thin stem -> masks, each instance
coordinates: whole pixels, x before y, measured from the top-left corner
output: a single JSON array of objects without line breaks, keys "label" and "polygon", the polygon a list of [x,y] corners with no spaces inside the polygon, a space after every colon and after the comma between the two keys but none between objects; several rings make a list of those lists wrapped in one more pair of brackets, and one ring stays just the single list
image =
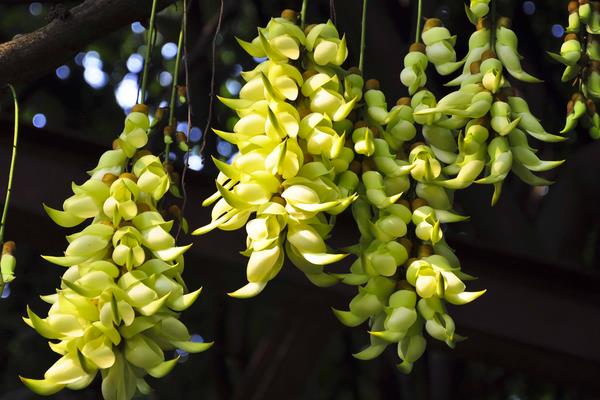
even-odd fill
[{"label": "thin stem", "polygon": [[330,17],[334,25],[337,25],[337,20],[335,4],[335,0],[330,0]]},{"label": "thin stem", "polygon": [[[190,88],[189,71],[187,45],[187,19],[188,7],[187,0],[183,0],[183,28],[184,34],[183,38],[184,68],[185,84],[187,103],[187,127],[186,138],[189,143],[189,135],[192,125],[192,110]],[[184,160],[184,165],[181,177],[182,200],[181,213],[182,220],[178,221],[178,227],[175,239],[177,241],[181,232],[187,202],[186,175],[189,167],[188,160],[190,152],[189,145]]]},{"label": "thin stem", "polygon": [[490,22],[489,27],[490,25],[490,50],[494,52],[495,52],[496,32],[497,17],[496,14],[496,2],[495,0],[491,0]]},{"label": "thin stem", "polygon": [[149,64],[151,56],[151,52],[153,40],[154,31],[155,19],[157,4],[157,0],[153,0],[152,5],[148,34],[146,53],[144,63],[142,79],[141,88],[141,97],[139,101],[144,104],[146,92]]},{"label": "thin stem", "polygon": [[367,4],[367,0],[363,0],[362,16],[361,29],[361,42],[359,62],[359,68],[363,73],[364,77],[364,52],[366,44],[366,22]]},{"label": "thin stem", "polygon": [[[170,126],[174,125],[174,114],[176,102],[176,96],[179,72],[182,53],[184,33],[185,26],[184,25],[185,21],[185,17],[182,18],[181,26],[178,41],[177,54],[176,56],[174,69],[172,73],[172,84],[170,100],[169,107],[169,115],[167,124]],[[167,141],[165,148],[165,160],[168,161],[169,157],[170,146],[170,142]]]},{"label": "thin stem", "polygon": [[300,15],[301,19],[301,28],[303,29],[305,28],[306,16],[307,0],[303,0],[302,3]]},{"label": "thin stem", "polygon": [[12,94],[14,105],[14,123],[13,138],[12,153],[8,178],[6,193],[2,215],[0,222],[0,244],[2,244],[4,240],[4,233],[6,221],[11,195],[17,152],[17,148],[19,127],[19,106],[15,90],[13,86],[9,84],[8,86]]},{"label": "thin stem", "polygon": [[208,114],[206,123],[205,128],[203,132],[202,142],[199,151],[200,156],[204,158],[204,151],[207,143],[208,131],[210,128],[212,117],[214,99],[215,87],[216,61],[216,43],[221,27],[222,20],[224,12],[224,0],[221,0],[220,5],[219,16],[212,43],[212,53],[211,78],[209,98],[209,103]]},{"label": "thin stem", "polygon": [[182,53],[183,42],[184,32],[184,22],[182,18],[182,22],[178,40],[177,55],[176,54],[175,64],[173,72],[173,76],[171,94],[169,108],[169,115],[168,124],[171,125],[173,124],[175,104],[176,94],[178,81],[178,77]]},{"label": "thin stem", "polygon": [[416,28],[415,39],[415,43],[419,43],[420,42],[421,32],[422,10],[422,0],[418,0],[417,13]]}]

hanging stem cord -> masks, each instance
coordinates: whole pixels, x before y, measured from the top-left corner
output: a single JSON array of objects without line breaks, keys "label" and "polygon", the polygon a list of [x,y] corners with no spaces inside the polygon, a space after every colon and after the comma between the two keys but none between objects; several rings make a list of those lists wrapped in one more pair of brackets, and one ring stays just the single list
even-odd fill
[{"label": "hanging stem cord", "polygon": [[[191,128],[192,126],[192,111],[189,74],[187,36],[187,25],[188,7],[187,0],[183,0],[183,42],[184,64],[184,71],[185,87],[187,102],[187,129],[186,136],[188,143]],[[185,216],[185,210],[187,203],[186,175],[188,168],[188,160],[190,152],[190,148],[188,147],[186,154],[183,160],[184,164],[183,171],[181,177],[182,200],[181,211],[181,219],[178,224],[177,232],[175,238],[177,242],[182,230]]]},{"label": "hanging stem cord", "polygon": [[146,53],[144,61],[143,73],[142,78],[141,89],[141,93],[139,101],[140,103],[144,103],[145,99],[147,84],[148,73],[149,65],[150,60],[153,41],[153,36],[155,33],[155,19],[157,4],[157,0],[153,0],[150,18],[147,42]]},{"label": "hanging stem cord", "polygon": [[300,16],[301,24],[301,28],[303,29],[305,28],[306,16],[307,0],[303,0],[302,2]]},{"label": "hanging stem cord", "polygon": [[421,32],[422,12],[422,0],[418,0],[417,13],[416,26],[415,39],[415,43],[419,43],[420,42]]},{"label": "hanging stem cord", "polygon": [[364,77],[364,52],[366,44],[366,24],[367,4],[367,0],[363,0],[362,16],[361,27],[361,42],[359,62],[359,68],[363,73]]},{"label": "hanging stem cord", "polygon": [[204,152],[207,142],[208,131],[209,131],[212,120],[212,116],[215,91],[216,58],[216,43],[221,27],[224,11],[224,0],[221,0],[218,20],[212,42],[212,52],[211,77],[209,99],[209,103],[208,114],[206,123],[205,128],[203,132],[202,142],[199,151],[200,156],[204,159]]},{"label": "hanging stem cord", "polygon": [[[177,53],[175,61],[175,65],[172,74],[172,84],[170,100],[169,107],[169,114],[167,124],[170,126],[175,126],[174,115],[175,108],[176,104],[176,95],[178,82],[178,78],[182,53],[185,24],[185,15],[182,19],[180,31],[178,41]],[[170,141],[167,141],[165,147],[165,161],[168,161],[169,157],[170,145]]]},{"label": "hanging stem cord", "polygon": [[495,54],[496,30],[497,21],[496,6],[496,2],[495,0],[491,0],[490,20],[491,20],[489,25],[490,29],[490,50],[494,52]]},{"label": "hanging stem cord", "polygon": [[12,153],[9,171],[6,193],[1,220],[0,221],[0,244],[2,244],[4,240],[4,234],[7,215],[10,201],[17,154],[17,149],[19,126],[19,106],[15,90],[13,86],[9,84],[8,86],[12,94],[14,106],[14,125],[13,136]]}]

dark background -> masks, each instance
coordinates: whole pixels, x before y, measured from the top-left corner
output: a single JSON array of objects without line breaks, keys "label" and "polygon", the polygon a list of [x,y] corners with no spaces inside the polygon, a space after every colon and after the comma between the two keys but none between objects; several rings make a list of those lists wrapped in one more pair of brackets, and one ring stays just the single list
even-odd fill
[{"label": "dark background", "polygon": [[[246,259],[236,252],[244,247],[243,231],[234,233],[215,232],[203,237],[183,237],[182,242],[195,242],[187,258],[186,280],[189,286],[206,288],[195,305],[181,316],[191,331],[217,343],[209,352],[190,356],[166,378],[150,382],[156,390],[154,398],[359,400],[542,399],[600,399],[600,277],[598,273],[598,228],[600,200],[600,144],[590,140],[585,131],[571,132],[568,142],[549,145],[534,143],[543,159],[568,159],[564,165],[544,176],[558,182],[549,188],[532,188],[509,176],[499,204],[491,208],[491,187],[474,186],[456,195],[456,209],[472,217],[470,221],[450,227],[447,232],[466,272],[480,276],[473,288],[488,288],[488,293],[473,304],[453,309],[459,332],[470,337],[453,351],[429,339],[429,349],[410,376],[402,376],[394,367],[398,360],[392,345],[379,359],[365,363],[350,357],[369,341],[366,329],[347,329],[337,322],[329,307],[343,308],[354,294],[349,287],[314,288],[289,264],[258,298],[247,300],[230,299],[224,294],[242,285]],[[37,295],[52,293],[58,284],[61,268],[42,261],[39,254],[59,254],[65,249],[68,231],[56,226],[43,214],[42,201],[57,208],[70,193],[70,181],[83,182],[86,173],[121,130],[124,113],[115,94],[124,78],[120,101],[134,100],[136,77],[125,63],[133,52],[143,54],[144,36],[137,26],[127,26],[86,47],[76,59],[70,58],[59,71],[17,87],[22,107],[22,135],[6,239],[18,241],[17,279],[11,286],[11,295],[0,301],[0,400],[38,398],[22,386],[16,375],[39,378],[56,359],[43,338],[22,322],[26,304],[42,315],[47,309]],[[557,51],[561,41],[553,25],[566,23],[566,0],[498,0],[498,13],[512,18],[526,70],[545,80],[541,85],[515,83],[550,133],[561,130],[570,88],[560,83],[561,68],[546,57],[545,50]],[[404,0],[369,0],[365,76],[379,79],[390,103],[407,94],[399,80],[404,54],[413,38],[416,2]],[[257,64],[236,45],[234,35],[249,41],[266,22],[285,8],[300,9],[300,1],[266,0],[226,0],[221,32],[217,39],[216,83],[219,94],[231,97],[239,87],[239,71]],[[207,117],[212,36],[217,22],[218,0],[192,0],[188,41],[192,124],[203,131]],[[174,61],[162,56],[163,44],[177,41],[181,9],[173,6],[158,15],[159,38],[150,72],[150,105],[167,100],[169,88],[160,85],[160,72],[172,70]],[[54,3],[0,2],[0,42],[43,26]],[[462,1],[424,0],[424,16],[441,18],[458,39],[457,54],[463,57],[472,27],[465,18]],[[214,190],[215,169],[210,162],[200,171],[189,170],[187,216],[193,229],[209,221],[209,209],[201,208],[200,201]],[[335,7],[338,29],[347,35],[350,53],[346,66],[358,64],[361,0],[336,0]],[[0,106],[0,194],[4,194],[12,126],[12,107],[8,92],[3,91]],[[309,0],[307,22],[322,22],[330,16],[329,0]],[[235,150],[209,133],[206,153],[228,159]],[[58,393],[56,399],[99,399],[99,379],[85,391]],[[350,220],[343,218],[334,243],[349,245],[357,236]],[[216,105],[213,126],[227,131],[235,121],[223,106]],[[447,92],[431,68],[429,87],[440,95]],[[189,163],[198,166],[199,156],[197,139]],[[181,123],[187,119],[185,107],[178,107],[177,116]],[[176,163],[181,168],[183,153],[175,151]],[[64,2],[67,8],[78,2]]]}]

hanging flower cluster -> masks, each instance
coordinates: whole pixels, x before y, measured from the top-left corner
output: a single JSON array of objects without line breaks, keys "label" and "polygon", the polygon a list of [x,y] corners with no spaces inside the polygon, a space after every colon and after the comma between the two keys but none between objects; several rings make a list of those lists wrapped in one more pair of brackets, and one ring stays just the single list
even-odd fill
[{"label": "hanging flower cluster", "polygon": [[100,371],[102,378],[102,393],[105,399],[131,399],[137,392],[148,393],[152,390],[143,378],[148,374],[159,379],[170,372],[177,363],[178,357],[167,360],[164,352],[179,349],[192,353],[205,351],[212,343],[193,343],[187,328],[179,319],[179,313],[193,304],[201,291],[188,292],[182,277],[184,266],[183,254],[190,246],[177,247],[170,232],[173,222],[164,220],[157,208],[157,204],[169,189],[170,179],[159,158],[142,149],[147,143],[149,124],[146,106],[139,105],[126,117],[124,129],[111,150],[101,156],[97,166],[88,173],[92,176],[82,185],[73,184],[73,195],[64,201],[63,212],[44,206],[50,217],[61,227],[74,227],[91,218],[91,224],[79,232],[67,237],[69,244],[62,257],[44,256],[46,260],[66,268],[60,287],[55,294],[41,297],[51,305],[47,318],[41,318],[28,308],[25,322],[50,341],[49,346],[62,357],[47,370],[42,380],[20,378],[28,387],[38,394],[50,395],[64,388],[79,389],[86,388]]},{"label": "hanging flower cluster", "polygon": [[[475,278],[461,271],[460,261],[444,239],[442,225],[467,219],[453,211],[453,192],[476,183],[494,185],[492,204],[498,202],[505,177],[512,171],[528,184],[543,185],[551,183],[532,173],[557,167],[562,161],[541,161],[529,145],[529,136],[545,142],[559,142],[566,138],[546,132],[530,110],[526,101],[511,88],[508,76],[531,83],[540,81],[523,70],[516,37],[507,18],[491,19],[489,1],[472,0],[466,14],[477,27],[469,41],[468,55],[458,62],[454,46],[456,39],[438,19],[427,19],[421,41],[410,46],[400,78],[411,96],[398,99],[390,108],[377,80],[364,81],[360,70],[340,67],[346,56],[346,44],[331,23],[308,26],[304,33],[296,26],[294,13],[286,12],[258,31],[258,36],[251,42],[238,41],[253,57],[268,57],[252,71],[242,73],[246,81],[238,99],[220,99],[240,117],[232,133],[216,131],[219,136],[237,145],[240,151],[230,164],[214,160],[221,173],[217,179],[218,192],[203,203],[214,203],[211,223],[196,232],[201,234],[216,228],[231,230],[247,227],[248,285],[231,295],[243,297],[256,296],[281,269],[284,254],[316,284],[323,286],[339,282],[356,287],[358,293],[349,303],[348,310],[333,310],[340,321],[347,326],[369,325],[370,345],[354,356],[361,359],[375,358],[390,344],[396,345],[402,371],[408,373],[427,347],[424,332],[452,347],[461,339],[445,304],[463,305],[476,299],[486,291],[467,291],[465,282]],[[330,273],[322,267],[341,258],[328,252],[324,241],[330,234],[336,215],[350,205],[361,236],[358,244],[344,249],[356,257],[347,273]],[[426,87],[429,63],[442,75],[448,75],[462,67],[461,73],[447,84],[459,88],[439,100]]]},{"label": "hanging flower cluster", "polygon": [[[355,189],[359,177],[348,168],[355,157],[352,147],[346,145],[353,125],[347,118],[362,96],[363,79],[359,74],[344,71],[339,67],[347,57],[346,42],[331,22],[308,27],[305,34],[295,23],[295,12],[286,11],[281,18],[273,18],[266,27],[258,29],[258,36],[251,42],[237,41],[253,57],[267,57],[254,70],[241,73],[246,83],[240,90],[239,99],[220,99],[224,104],[237,112],[239,119],[231,133],[214,130],[218,135],[237,146],[239,151],[230,164],[215,160],[220,173],[217,179],[217,192],[202,204],[206,206],[215,202],[211,223],[193,232],[200,235],[213,229],[234,230],[245,226],[247,233],[247,249],[242,253],[249,258],[247,269],[248,284],[230,295],[236,297],[256,296],[278,274],[284,262],[284,254],[318,286],[328,286],[338,281],[323,272],[323,266],[339,261],[346,254],[332,254],[325,243],[332,229],[332,217],[344,211],[356,198]],[[357,147],[366,152],[369,131],[355,132]]]},{"label": "hanging flower cluster", "polygon": [[571,82],[573,87],[577,87],[577,91],[572,96],[567,105],[567,116],[565,126],[560,133],[566,133],[576,128],[580,124],[587,130],[592,138],[596,139],[600,138],[600,116],[597,111],[595,102],[600,101],[600,3],[583,0],[579,1],[569,1],[568,6],[569,17],[562,45],[559,54],[548,52],[551,57],[565,66],[562,82]]},{"label": "hanging flower cluster", "polygon": [[[477,22],[477,31],[470,36],[468,53],[465,58],[462,74],[448,83],[447,86],[461,86],[438,101],[432,93],[423,88],[412,97],[415,111],[413,116],[423,127],[423,135],[427,142],[426,149],[437,159],[446,164],[439,172],[419,180],[424,183],[437,185],[450,189],[464,189],[473,183],[494,185],[493,205],[499,198],[503,182],[511,170],[525,182],[534,185],[542,185],[551,183],[536,176],[532,172],[546,171],[560,165],[563,161],[541,161],[528,143],[528,135],[543,142],[559,142],[566,138],[547,133],[529,109],[527,102],[516,94],[504,72],[519,80],[526,82],[539,82],[538,79],[523,71],[517,48],[517,37],[510,27],[510,20],[502,17],[496,21],[485,18]],[[424,28],[423,38],[427,34],[431,19]]]}]

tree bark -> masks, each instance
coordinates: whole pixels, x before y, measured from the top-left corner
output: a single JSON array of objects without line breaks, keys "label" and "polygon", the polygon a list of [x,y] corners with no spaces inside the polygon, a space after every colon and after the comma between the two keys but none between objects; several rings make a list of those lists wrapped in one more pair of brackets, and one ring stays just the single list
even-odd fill
[{"label": "tree bark", "polygon": [[[62,13],[57,13],[56,17],[45,26],[33,32],[16,36],[13,40],[0,44],[0,86],[10,83],[16,84],[33,80],[41,76],[67,61],[88,44],[130,23],[148,18],[151,7],[151,0],[88,0]],[[159,0],[157,10],[160,10],[175,2],[175,0]]]}]

